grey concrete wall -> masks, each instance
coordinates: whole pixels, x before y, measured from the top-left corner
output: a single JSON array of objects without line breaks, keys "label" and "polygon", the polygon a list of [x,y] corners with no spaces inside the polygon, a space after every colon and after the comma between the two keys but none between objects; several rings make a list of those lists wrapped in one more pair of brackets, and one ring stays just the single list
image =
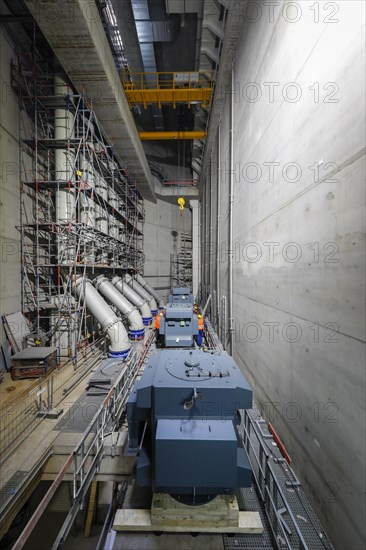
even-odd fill
[{"label": "grey concrete wall", "polygon": [[178,233],[184,229],[185,232],[191,232],[191,214],[188,203],[183,214],[184,225],[180,223],[180,212],[178,204],[172,204],[158,199],[156,204],[145,200],[144,252],[145,256],[144,276],[147,282],[159,292],[165,301],[170,291],[170,256],[179,246],[180,240],[178,235],[174,237],[173,233]]},{"label": "grey concrete wall", "polygon": [[[15,226],[19,224],[19,159],[18,100],[10,86],[10,60],[15,58],[13,46],[2,25],[0,31],[0,91],[1,95],[0,102],[0,251],[1,255],[0,262],[0,314],[3,315],[20,310],[20,292],[21,284],[20,261],[20,235]],[[4,341],[2,322],[0,332],[0,340]]]},{"label": "grey concrete wall", "polygon": [[[243,19],[242,33],[235,64],[234,141],[234,311],[235,330],[234,357],[254,388],[256,401],[266,418],[273,422],[293,459],[294,466],[336,549],[360,550],[364,547],[365,429],[365,262],[364,258],[365,216],[365,128],[364,109],[365,85],[364,3],[349,1],[328,4],[304,2],[273,4],[273,17],[264,2],[258,12],[238,12]],[[228,294],[228,271],[229,93],[222,118],[221,223],[220,294]],[[206,268],[204,284],[213,284]]]}]

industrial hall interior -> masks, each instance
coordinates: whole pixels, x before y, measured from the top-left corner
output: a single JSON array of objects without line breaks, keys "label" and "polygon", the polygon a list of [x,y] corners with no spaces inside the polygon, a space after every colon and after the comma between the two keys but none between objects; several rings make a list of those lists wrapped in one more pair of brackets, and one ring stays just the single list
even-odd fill
[{"label": "industrial hall interior", "polygon": [[0,550],[366,550],[366,363],[365,160],[366,2],[355,0],[0,0]]}]

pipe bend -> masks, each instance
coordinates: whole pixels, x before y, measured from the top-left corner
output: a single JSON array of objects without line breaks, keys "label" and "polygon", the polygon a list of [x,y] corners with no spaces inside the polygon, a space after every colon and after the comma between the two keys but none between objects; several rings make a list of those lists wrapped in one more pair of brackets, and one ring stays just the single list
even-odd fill
[{"label": "pipe bend", "polygon": [[112,280],[112,283],[120,293],[124,295],[129,301],[139,309],[142,319],[144,326],[149,326],[152,322],[152,315],[151,310],[147,301],[145,300],[137,293],[119,276],[115,276]]},{"label": "pipe bend", "polygon": [[147,292],[153,296],[160,310],[164,308],[165,306],[164,302],[161,297],[156,290],[149,285],[143,277],[143,276],[138,273],[137,272],[136,277],[135,277],[137,281]]},{"label": "pipe bend", "polygon": [[157,315],[158,311],[158,307],[154,298],[154,297],[143,288],[141,286],[136,280],[129,275],[125,273],[125,282],[136,292],[144,299],[147,300],[153,317]]},{"label": "pipe bend", "polygon": [[81,298],[88,309],[101,325],[103,330],[108,336],[110,341],[109,354],[112,357],[126,357],[131,347],[126,330],[121,320],[115,314],[107,303],[93,286],[90,280],[81,276],[76,279],[74,286],[75,291]]},{"label": "pipe bend", "polygon": [[127,317],[129,328],[129,336],[131,340],[140,340],[144,338],[145,329],[142,318],[137,308],[111,283],[107,277],[101,275],[96,278],[93,283],[97,290],[122,313],[122,315]]}]

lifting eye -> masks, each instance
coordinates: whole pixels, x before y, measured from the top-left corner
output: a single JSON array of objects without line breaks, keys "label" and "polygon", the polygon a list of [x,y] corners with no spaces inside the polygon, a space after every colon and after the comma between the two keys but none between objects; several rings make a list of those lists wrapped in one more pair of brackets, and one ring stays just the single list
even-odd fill
[{"label": "lifting eye", "polygon": [[199,399],[203,399],[204,395],[201,393],[197,393],[196,387],[195,389],[194,387],[192,399],[184,403],[184,408],[185,410],[189,410],[193,407],[196,400]]}]

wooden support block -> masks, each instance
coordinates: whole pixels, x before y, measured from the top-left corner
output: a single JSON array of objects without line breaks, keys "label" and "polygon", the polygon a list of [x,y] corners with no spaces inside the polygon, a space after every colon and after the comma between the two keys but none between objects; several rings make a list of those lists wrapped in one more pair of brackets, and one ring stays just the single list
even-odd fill
[{"label": "wooden support block", "polygon": [[131,509],[121,509],[116,512],[113,526],[113,530],[118,531],[151,532],[155,531],[170,532],[180,532],[185,533],[189,532],[208,533],[259,534],[263,533],[263,526],[258,512],[239,512],[239,526],[228,526],[224,527],[220,526],[192,526],[188,524],[171,526],[172,525],[152,525],[151,520],[151,514],[150,510]]},{"label": "wooden support block", "polygon": [[229,526],[239,526],[239,509],[236,497],[233,495],[219,495],[213,500],[204,504],[196,506],[190,506],[179,502],[167,494],[159,493],[153,495],[151,510],[151,524],[158,526],[163,525],[172,526],[179,525],[200,526],[220,526],[224,527]]},{"label": "wooden support block", "polygon": [[94,514],[95,506],[96,502],[97,488],[97,481],[93,480],[91,486],[88,511],[86,520],[84,533],[84,537],[88,538],[90,535]]}]

